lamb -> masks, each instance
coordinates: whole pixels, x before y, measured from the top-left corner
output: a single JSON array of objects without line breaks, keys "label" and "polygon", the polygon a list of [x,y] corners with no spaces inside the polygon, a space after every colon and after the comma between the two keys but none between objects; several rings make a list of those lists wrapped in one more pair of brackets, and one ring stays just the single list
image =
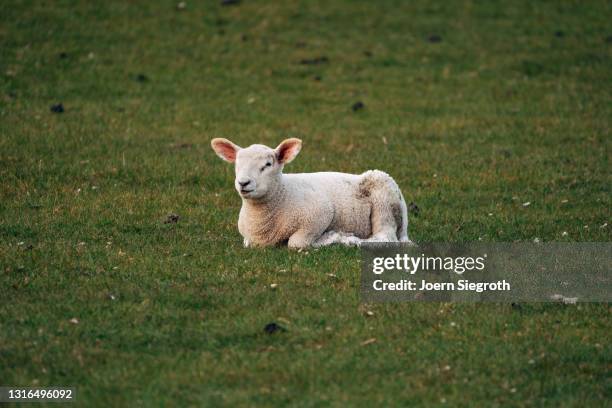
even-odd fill
[{"label": "lamb", "polygon": [[226,139],[216,138],[211,141],[212,148],[220,158],[235,165],[235,187],[242,199],[242,204],[237,227],[244,240],[244,246],[270,246],[287,243],[289,248],[298,249],[328,245],[336,243],[358,246],[366,242],[410,242],[407,232],[408,223],[406,203],[396,182],[387,174],[378,170],[369,170],[359,175],[335,172],[284,174],[283,167],[294,159],[301,150],[302,141],[295,138],[286,139],[275,149],[259,144],[243,148]]}]

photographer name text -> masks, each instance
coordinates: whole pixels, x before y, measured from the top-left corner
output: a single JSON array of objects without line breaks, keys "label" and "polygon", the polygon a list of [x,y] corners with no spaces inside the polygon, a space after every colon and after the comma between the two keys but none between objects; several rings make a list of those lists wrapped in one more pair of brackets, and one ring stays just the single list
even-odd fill
[{"label": "photographer name text", "polygon": [[385,282],[382,280],[377,280],[373,281],[373,289],[377,291],[471,291],[481,293],[487,291],[511,291],[511,284],[505,280],[501,280],[496,282],[473,282],[464,279],[457,282],[428,282],[424,280],[417,282],[404,279],[397,282]]}]

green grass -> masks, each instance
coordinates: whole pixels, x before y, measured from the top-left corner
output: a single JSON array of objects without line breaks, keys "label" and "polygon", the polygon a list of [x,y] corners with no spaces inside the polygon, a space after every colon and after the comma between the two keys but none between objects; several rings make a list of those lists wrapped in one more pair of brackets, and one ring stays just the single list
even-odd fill
[{"label": "green grass", "polygon": [[[610,305],[526,305],[383,304],[359,305],[359,250],[334,246],[301,254],[281,249],[243,249],[236,225],[240,201],[232,186],[232,168],[215,157],[208,144],[212,137],[226,137],[243,146],[259,142],[274,146],[287,136],[304,139],[303,151],[287,172],[334,170],[354,173],[375,167],[389,172],[422,212],[410,222],[410,236],[417,241],[610,241],[611,201],[612,35],[610,2],[459,1],[455,2],[350,1],[268,2],[244,0],[239,6],[223,7],[216,1],[187,3],[186,10],[176,11],[174,2],[4,2],[0,23],[0,385],[77,387],[79,406],[235,405],[364,406],[398,404],[481,406],[497,405],[600,406],[611,397]],[[273,320],[287,327],[287,332],[267,336],[262,327]],[[329,63],[303,66],[300,60],[325,56]],[[181,215],[178,224],[162,223],[170,212]],[[62,102],[65,113],[50,113],[50,105]],[[357,100],[366,105],[360,112],[350,110]]]}]

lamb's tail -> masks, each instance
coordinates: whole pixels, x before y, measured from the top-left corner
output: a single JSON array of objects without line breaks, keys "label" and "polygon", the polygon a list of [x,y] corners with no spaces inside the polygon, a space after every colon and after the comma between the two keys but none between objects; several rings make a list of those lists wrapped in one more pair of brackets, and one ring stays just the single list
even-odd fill
[{"label": "lamb's tail", "polygon": [[408,243],[412,243],[408,236],[408,212],[406,203],[404,197],[400,192],[401,200],[401,222],[398,226],[397,235],[400,242]]}]

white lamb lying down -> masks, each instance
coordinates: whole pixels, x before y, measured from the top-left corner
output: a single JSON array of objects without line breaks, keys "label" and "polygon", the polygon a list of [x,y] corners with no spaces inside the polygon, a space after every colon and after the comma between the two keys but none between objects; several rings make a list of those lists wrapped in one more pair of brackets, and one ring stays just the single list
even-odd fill
[{"label": "white lamb lying down", "polygon": [[212,149],[226,162],[235,163],[235,187],[243,200],[239,218],[238,227],[246,246],[267,246],[287,243],[290,248],[316,247],[337,243],[348,245],[358,245],[364,242],[410,242],[407,233],[407,207],[399,187],[391,177],[382,171],[371,170],[359,175],[334,172],[283,174],[283,167],[297,156],[301,148],[301,140],[293,138],[285,140],[275,149],[259,144],[252,145],[247,148],[241,148],[227,139],[217,138],[211,141]]}]

